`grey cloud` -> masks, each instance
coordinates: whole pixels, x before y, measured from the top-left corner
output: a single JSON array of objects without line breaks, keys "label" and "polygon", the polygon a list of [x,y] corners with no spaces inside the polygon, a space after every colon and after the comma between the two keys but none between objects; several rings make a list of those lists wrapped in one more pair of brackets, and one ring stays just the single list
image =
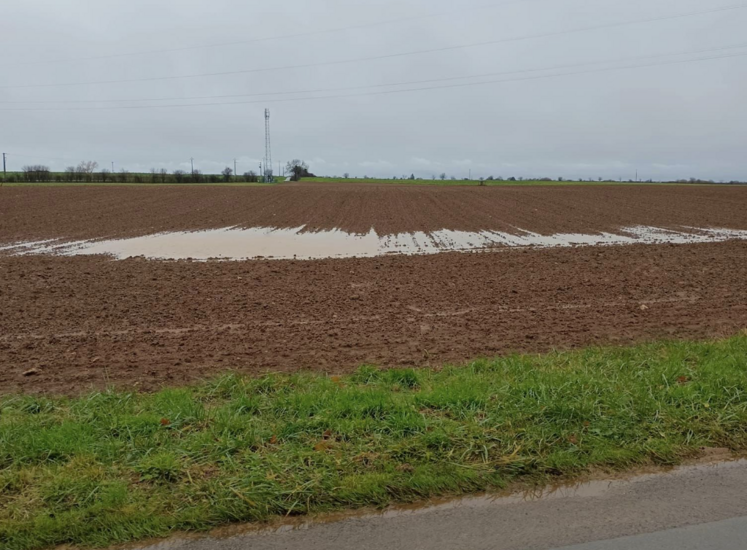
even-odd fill
[{"label": "grey cloud", "polygon": [[[747,9],[607,29],[355,63],[211,77],[45,88],[10,88],[2,86],[151,78],[319,63],[454,46],[714,8],[729,1],[693,0],[529,0],[518,2],[470,0],[456,4],[448,0],[404,0],[397,2],[284,0],[268,4],[230,0],[155,2],[143,0],[109,0],[105,2],[36,0],[3,6],[0,41],[4,56],[0,63],[0,148],[8,152],[11,170],[30,163],[45,163],[57,169],[87,158],[133,170],[186,168],[192,156],[203,171],[218,171],[238,157],[241,171],[255,169],[264,153],[264,106],[272,108],[274,162],[305,158],[317,174],[348,172],[383,177],[405,174],[430,177],[436,169],[461,178],[471,167],[474,175],[631,178],[637,169],[642,178],[680,178],[747,179],[744,91],[747,87],[746,56],[546,78],[535,77],[568,72],[515,73],[507,82],[389,94],[379,93],[408,87],[385,84],[509,72],[723,47],[742,43]],[[288,94],[226,99],[187,100],[183,103],[260,102],[246,104],[132,109],[7,111],[11,108],[92,108],[180,103],[173,101],[135,101],[141,99],[250,94],[374,86],[345,92]],[[122,53],[191,47],[363,25],[414,16],[422,17],[368,27],[299,37],[145,55],[42,64],[37,61],[96,57]],[[19,102],[112,100],[127,99],[124,103],[14,103]],[[423,87],[489,80],[480,78],[412,86]],[[326,95],[351,95],[326,99],[286,100]]]}]

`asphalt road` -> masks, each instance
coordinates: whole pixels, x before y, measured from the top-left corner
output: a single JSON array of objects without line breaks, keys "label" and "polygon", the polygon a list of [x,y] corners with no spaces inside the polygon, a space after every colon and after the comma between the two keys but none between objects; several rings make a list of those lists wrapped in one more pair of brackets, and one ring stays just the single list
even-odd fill
[{"label": "asphalt road", "polygon": [[560,550],[710,550],[739,550],[747,548],[747,518],[742,517],[728,520],[664,531],[651,534],[641,535],[566,547]]},{"label": "asphalt road", "polygon": [[208,537],[170,540],[147,548],[151,550],[389,550],[396,549],[419,550],[624,550],[732,550],[747,548],[747,460],[714,465],[686,467],[665,474],[641,476],[627,480],[601,481],[534,494],[497,498],[486,497],[468,498],[427,507],[397,510],[346,518],[339,521],[314,522],[271,530],[248,532],[227,538]]}]

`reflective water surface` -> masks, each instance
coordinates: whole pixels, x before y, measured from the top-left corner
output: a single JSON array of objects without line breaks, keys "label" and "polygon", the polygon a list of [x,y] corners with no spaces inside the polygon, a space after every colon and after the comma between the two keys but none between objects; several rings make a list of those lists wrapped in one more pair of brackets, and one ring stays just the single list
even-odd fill
[{"label": "reflective water surface", "polygon": [[307,231],[302,227],[290,229],[264,228],[227,228],[202,231],[161,233],[135,238],[67,242],[60,240],[0,244],[0,252],[15,254],[49,254],[74,255],[107,254],[119,259],[134,257],[175,260],[183,259],[206,260],[210,259],[233,260],[260,259],[307,259],[371,257],[393,254],[432,254],[451,251],[476,251],[517,247],[551,248],[581,246],[616,246],[636,244],[678,244],[720,242],[731,240],[747,240],[747,231],[725,229],[683,228],[678,231],[653,227],[635,226],[621,229],[615,233],[542,235],[517,228],[514,233],[492,231],[470,232],[443,230],[430,233],[419,232],[380,236],[373,230],[366,234],[351,234],[340,230],[322,231]]}]

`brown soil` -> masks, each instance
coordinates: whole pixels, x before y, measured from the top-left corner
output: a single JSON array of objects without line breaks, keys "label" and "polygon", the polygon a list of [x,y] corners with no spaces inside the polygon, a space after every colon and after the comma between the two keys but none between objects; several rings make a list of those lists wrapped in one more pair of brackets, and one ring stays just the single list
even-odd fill
[{"label": "brown soil", "polygon": [[[664,338],[728,336],[747,327],[747,241],[715,244],[505,251],[477,254],[446,253],[433,256],[305,261],[206,262],[113,261],[105,257],[0,257],[0,393],[23,391],[73,394],[112,384],[149,390],[208,377],[231,369],[250,373],[307,369],[342,373],[365,363],[380,365],[437,365],[516,351],[543,351],[594,344],[618,344]],[[307,188],[284,187],[262,190],[226,188],[0,188],[0,243],[14,238],[71,237],[134,234],[169,228],[220,227],[237,223],[267,225],[273,216],[289,226],[364,228],[369,222],[382,232],[445,227],[461,229],[496,228],[505,223],[548,232],[597,229],[639,223],[747,228],[747,189],[699,188],[432,189],[356,187],[335,192],[328,186],[318,188],[326,203]],[[90,207],[107,205],[86,224],[84,202]],[[474,216],[460,209],[472,205]]]},{"label": "brown soil", "polygon": [[119,237],[141,235],[162,231],[206,229],[233,226],[291,228],[305,224],[309,230],[337,228],[356,233],[367,233],[372,227],[381,235],[405,232],[450,229],[468,231],[493,230],[512,232],[517,228],[543,233],[607,231],[638,224],[665,227],[682,225],[747,229],[747,187],[701,186],[473,187],[304,184],[269,187],[190,187],[186,186],[116,187],[0,187],[0,243],[34,239]]}]

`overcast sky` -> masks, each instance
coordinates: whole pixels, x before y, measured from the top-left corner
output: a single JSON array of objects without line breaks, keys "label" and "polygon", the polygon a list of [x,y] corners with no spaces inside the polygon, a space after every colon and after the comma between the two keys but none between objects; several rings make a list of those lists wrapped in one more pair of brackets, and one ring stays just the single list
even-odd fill
[{"label": "overcast sky", "polygon": [[[203,172],[216,172],[238,159],[239,172],[257,169],[264,152],[264,107],[270,107],[274,162],[304,158],[316,174],[390,177],[406,174],[498,177],[633,178],[637,169],[641,178],[747,179],[747,54],[747,12],[746,8],[674,18],[668,17],[738,5],[740,0],[277,0],[270,2],[226,0],[6,0],[0,21],[0,148],[9,154],[9,170],[37,162],[58,169],[89,159],[116,170],[190,169],[190,157]],[[611,24],[665,17],[669,19],[617,26]],[[236,74],[165,79],[230,71]],[[696,62],[694,58],[733,56]]]}]

